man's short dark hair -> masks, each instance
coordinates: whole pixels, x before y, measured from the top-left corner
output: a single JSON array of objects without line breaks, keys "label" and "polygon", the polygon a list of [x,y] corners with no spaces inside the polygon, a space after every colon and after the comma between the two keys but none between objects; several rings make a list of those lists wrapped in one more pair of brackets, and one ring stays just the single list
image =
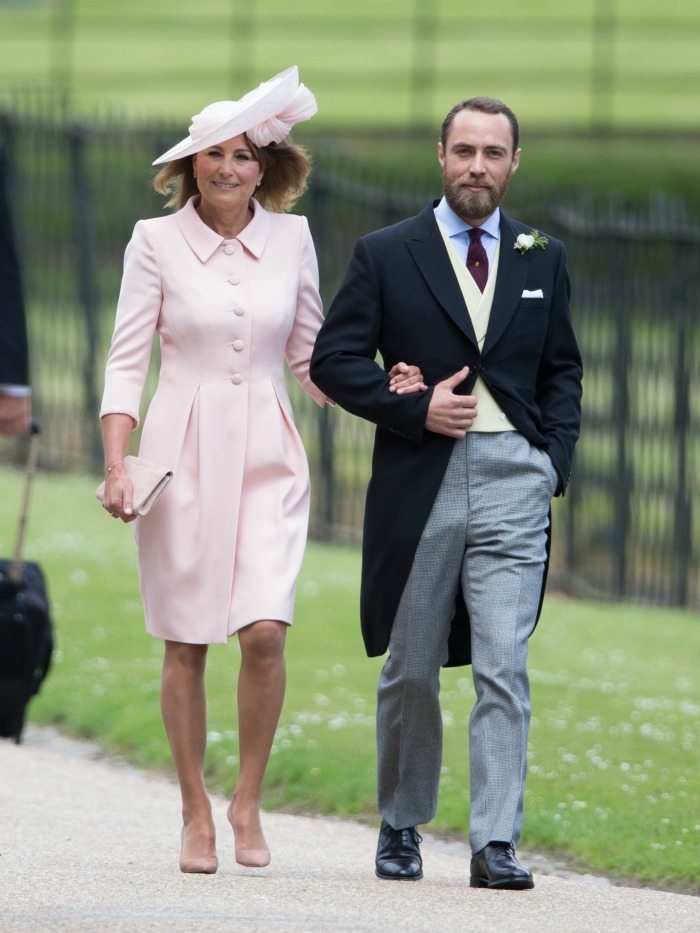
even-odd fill
[{"label": "man's short dark hair", "polygon": [[469,110],[492,114],[503,114],[509,121],[511,128],[513,140],[513,154],[518,149],[520,140],[520,131],[518,121],[512,110],[500,100],[484,96],[480,96],[464,100],[455,106],[447,115],[442,125],[441,134],[441,142],[444,149],[450,128],[456,114],[464,110]]}]

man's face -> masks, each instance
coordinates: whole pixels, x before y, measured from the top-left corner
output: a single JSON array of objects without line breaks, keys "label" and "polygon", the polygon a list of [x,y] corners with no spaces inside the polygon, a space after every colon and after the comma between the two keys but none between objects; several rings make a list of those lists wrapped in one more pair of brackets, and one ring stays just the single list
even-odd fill
[{"label": "man's face", "polygon": [[456,214],[474,226],[479,226],[492,214],[505,195],[511,175],[516,171],[519,163],[520,149],[513,153],[513,140],[511,127],[506,115],[483,113],[478,111],[462,110],[455,115],[444,146],[438,142],[438,159],[443,171],[443,187],[448,204]]}]

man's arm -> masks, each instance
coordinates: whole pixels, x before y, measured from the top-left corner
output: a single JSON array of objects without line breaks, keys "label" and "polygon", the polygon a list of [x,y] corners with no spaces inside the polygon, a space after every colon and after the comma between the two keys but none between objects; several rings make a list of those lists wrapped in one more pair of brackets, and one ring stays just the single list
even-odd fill
[{"label": "man's arm", "polygon": [[560,477],[559,495],[564,492],[570,476],[573,452],[580,430],[582,386],[582,361],[573,328],[570,310],[570,286],[565,248],[562,244],[554,279],[552,307],[550,322],[543,349],[537,386],[537,401],[542,416],[543,432],[548,444],[548,452]]},{"label": "man's arm", "polygon": [[0,306],[2,310],[2,320],[0,328],[0,435],[23,433],[29,430],[31,414],[31,391],[29,387],[27,331],[19,264],[13,234],[6,183],[6,172],[4,154],[0,147]]},{"label": "man's arm", "polygon": [[[312,356],[310,374],[314,383],[346,410],[415,442],[421,442],[432,390],[398,395],[390,390],[390,376],[376,360],[380,349],[383,314],[382,289],[370,248],[364,238],[357,242],[353,256],[341,287],[332,303],[317,338]],[[420,360],[410,359],[404,354],[401,361],[420,365]]]}]

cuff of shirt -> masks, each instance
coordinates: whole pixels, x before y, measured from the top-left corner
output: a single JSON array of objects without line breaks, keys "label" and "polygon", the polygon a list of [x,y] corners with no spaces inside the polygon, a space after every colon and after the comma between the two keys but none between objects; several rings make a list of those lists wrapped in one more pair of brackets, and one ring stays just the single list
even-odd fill
[{"label": "cuff of shirt", "polygon": [[31,387],[27,386],[8,384],[4,384],[0,383],[0,395],[19,397],[26,396],[30,396],[32,393]]}]

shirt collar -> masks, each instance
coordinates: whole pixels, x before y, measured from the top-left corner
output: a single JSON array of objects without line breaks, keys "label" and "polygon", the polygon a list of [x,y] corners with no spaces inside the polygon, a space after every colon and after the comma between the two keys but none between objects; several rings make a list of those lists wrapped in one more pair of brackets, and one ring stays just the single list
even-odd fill
[{"label": "shirt collar", "polygon": [[[449,237],[461,235],[472,229],[471,225],[456,214],[449,205],[444,195],[434,210],[437,219]],[[498,206],[493,213],[481,226],[482,230],[497,239],[500,235],[500,209]]]},{"label": "shirt collar", "polygon": [[[199,194],[189,199],[183,208],[175,214],[179,226],[184,237],[201,262],[208,261],[225,239],[202,221],[196,210]],[[240,241],[244,248],[257,258],[261,256],[268,238],[271,220],[270,215],[255,199],[251,197],[250,204],[254,212],[253,217],[246,227],[235,238]]]}]

